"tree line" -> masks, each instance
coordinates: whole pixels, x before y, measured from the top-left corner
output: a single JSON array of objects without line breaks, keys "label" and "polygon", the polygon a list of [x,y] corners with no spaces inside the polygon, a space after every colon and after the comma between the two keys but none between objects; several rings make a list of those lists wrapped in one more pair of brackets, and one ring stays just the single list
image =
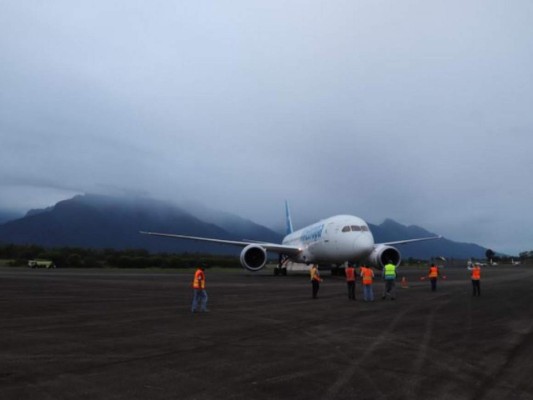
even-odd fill
[{"label": "tree line", "polygon": [[143,249],[128,249],[124,250],[80,248],[69,247],[57,248],[47,248],[35,245],[19,245],[9,244],[0,246],[0,259],[8,260],[8,266],[27,266],[29,260],[51,260],[57,268],[194,268],[201,264],[207,267],[219,267],[223,268],[236,267],[237,263],[234,256],[217,255],[198,253],[157,253],[153,254]]}]

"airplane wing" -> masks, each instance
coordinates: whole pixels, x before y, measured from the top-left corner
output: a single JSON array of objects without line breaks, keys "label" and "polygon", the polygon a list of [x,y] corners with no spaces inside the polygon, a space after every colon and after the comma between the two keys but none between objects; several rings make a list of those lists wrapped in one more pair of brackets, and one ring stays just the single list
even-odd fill
[{"label": "airplane wing", "polygon": [[199,241],[222,244],[231,245],[241,247],[245,247],[251,244],[256,244],[264,248],[265,250],[288,255],[295,255],[301,252],[301,249],[298,247],[272,243],[267,242],[249,241],[237,241],[217,239],[182,235],[162,233],[140,231],[141,234],[182,239]]},{"label": "airplane wing", "polygon": [[378,243],[375,245],[397,245],[415,242],[430,240],[440,239],[443,237],[441,236],[433,236],[435,237],[431,237],[412,239],[396,241],[382,243]]}]

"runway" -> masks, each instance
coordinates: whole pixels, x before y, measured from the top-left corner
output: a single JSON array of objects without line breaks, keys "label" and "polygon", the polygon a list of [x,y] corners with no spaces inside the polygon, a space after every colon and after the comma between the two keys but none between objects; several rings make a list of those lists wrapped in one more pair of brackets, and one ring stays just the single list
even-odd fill
[{"label": "runway", "polygon": [[533,267],[485,267],[482,272],[481,297],[472,297],[469,272],[464,268],[443,270],[448,279],[439,281],[437,292],[430,292],[428,282],[419,280],[426,270],[399,269],[399,277],[406,276],[409,288],[397,287],[397,301],[381,301],[382,281],[374,285],[376,302],[362,302],[362,289],[358,281],[356,302],[348,301],[344,279],[325,275],[317,300],[311,300],[311,288],[306,273],[277,278],[267,273],[252,274],[242,271],[206,271],[210,313],[194,315],[190,313],[192,270],[172,272],[85,270],[36,270],[17,268],[0,268],[0,398],[5,399],[301,399],[533,399]]}]

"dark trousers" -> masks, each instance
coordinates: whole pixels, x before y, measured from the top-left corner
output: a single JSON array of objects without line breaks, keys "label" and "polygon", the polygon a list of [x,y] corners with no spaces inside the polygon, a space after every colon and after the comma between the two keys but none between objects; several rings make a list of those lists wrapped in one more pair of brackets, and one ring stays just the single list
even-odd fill
[{"label": "dark trousers", "polygon": [[312,298],[317,298],[317,296],[319,289],[319,285],[320,287],[319,281],[316,280],[312,280]]},{"label": "dark trousers", "polygon": [[473,278],[472,282],[473,290],[473,296],[480,296],[480,280],[474,280]]},{"label": "dark trousers", "polygon": [[395,299],[395,280],[393,279],[386,279],[385,282],[385,291],[382,297],[382,299],[385,299],[387,295],[388,296],[393,300]]},{"label": "dark trousers", "polygon": [[431,286],[431,291],[436,291],[437,283],[437,278],[430,278]]},{"label": "dark trousers", "polygon": [[347,281],[348,294],[348,298],[352,300],[356,300],[355,289],[355,281]]}]

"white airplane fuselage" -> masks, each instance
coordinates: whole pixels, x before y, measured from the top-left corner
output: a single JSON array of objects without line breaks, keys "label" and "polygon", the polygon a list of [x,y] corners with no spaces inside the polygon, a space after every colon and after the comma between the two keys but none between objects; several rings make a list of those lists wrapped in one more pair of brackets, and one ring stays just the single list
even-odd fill
[{"label": "white airplane fuselage", "polygon": [[299,230],[289,234],[283,239],[282,244],[286,245],[300,247],[301,251],[298,255],[289,257],[293,261],[301,263],[342,263],[348,260],[352,261],[365,259],[371,253],[374,248],[374,238],[368,227],[367,223],[361,218],[349,215],[337,215],[318,222]]}]

